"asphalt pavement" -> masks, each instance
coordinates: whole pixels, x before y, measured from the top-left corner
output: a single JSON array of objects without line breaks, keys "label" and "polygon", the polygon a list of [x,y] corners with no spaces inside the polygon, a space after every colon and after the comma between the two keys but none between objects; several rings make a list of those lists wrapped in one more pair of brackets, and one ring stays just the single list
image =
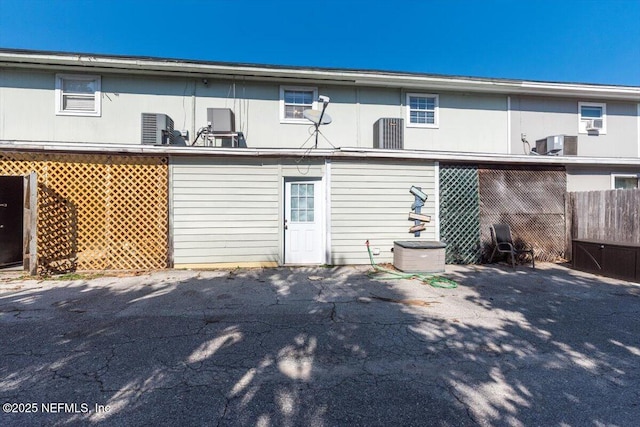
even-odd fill
[{"label": "asphalt pavement", "polygon": [[383,280],[368,276],[366,267],[252,269],[227,271],[165,271],[96,277],[70,276],[55,280],[15,278],[16,273],[0,276],[0,426],[66,425],[359,426],[582,426],[637,426],[640,419],[640,285],[573,271],[561,265],[541,264],[539,268],[498,266],[447,266],[447,275],[459,283],[456,289],[438,289],[414,280]]}]

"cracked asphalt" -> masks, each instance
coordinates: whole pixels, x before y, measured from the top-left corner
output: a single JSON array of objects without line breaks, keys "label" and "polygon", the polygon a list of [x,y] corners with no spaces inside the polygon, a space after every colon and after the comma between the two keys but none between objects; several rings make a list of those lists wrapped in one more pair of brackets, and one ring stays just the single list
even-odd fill
[{"label": "cracked asphalt", "polygon": [[170,271],[70,280],[23,280],[0,274],[0,426],[62,425],[361,426],[468,426],[638,425],[640,411],[640,285],[576,272],[556,264],[543,264],[535,270],[520,265],[515,271],[505,266],[447,266],[447,276],[459,281],[457,289],[437,289],[413,280],[386,281],[368,275],[365,267],[252,269],[227,271]]}]

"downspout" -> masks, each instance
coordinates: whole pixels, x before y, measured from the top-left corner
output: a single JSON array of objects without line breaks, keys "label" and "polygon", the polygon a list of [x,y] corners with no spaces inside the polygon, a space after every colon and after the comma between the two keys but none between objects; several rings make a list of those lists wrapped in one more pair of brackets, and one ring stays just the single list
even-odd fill
[{"label": "downspout", "polygon": [[281,266],[285,264],[285,225],[284,223],[286,215],[285,211],[287,203],[285,199],[286,195],[286,191],[285,188],[286,184],[283,172],[282,161],[279,161],[277,166],[278,186],[278,192],[277,197],[279,201],[278,214],[278,259],[279,257],[278,265]]},{"label": "downspout", "polygon": [[356,101],[356,146],[359,147],[361,146],[361,134],[360,125],[361,121],[360,112],[360,88],[356,87],[355,91]]},{"label": "downspout", "polygon": [[167,236],[168,242],[167,254],[168,268],[174,268],[175,264],[175,244],[174,246],[175,238],[174,229],[175,225],[174,220],[174,194],[173,185],[174,181],[173,166],[173,156],[169,155],[167,157],[167,184],[168,206],[167,205],[168,213],[168,231]]},{"label": "downspout", "polygon": [[511,97],[507,95],[507,154],[511,154],[511,101]]},{"label": "downspout", "polygon": [[440,241],[440,230],[439,226],[440,220],[440,192],[439,165],[439,161],[434,162],[434,200],[435,206],[434,210],[435,216],[434,224],[435,230],[435,241]]},{"label": "downspout", "polygon": [[325,237],[325,263],[328,265],[332,265],[332,255],[331,216],[331,159],[325,157],[325,230],[326,228]]},{"label": "downspout", "polygon": [[193,81],[192,103],[192,114],[191,133],[190,137],[195,139],[196,133],[196,93],[197,81],[195,78]]}]

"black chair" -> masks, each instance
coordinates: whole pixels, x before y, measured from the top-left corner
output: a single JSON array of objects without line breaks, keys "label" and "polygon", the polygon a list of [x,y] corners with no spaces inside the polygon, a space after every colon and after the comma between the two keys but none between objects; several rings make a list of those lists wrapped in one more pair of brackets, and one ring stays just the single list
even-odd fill
[{"label": "black chair", "polygon": [[493,242],[495,246],[489,262],[492,262],[496,253],[501,253],[510,254],[511,256],[512,267],[515,269],[515,263],[516,255],[527,253],[531,255],[532,264],[532,268],[535,268],[534,250],[530,247],[522,248],[516,248],[513,241],[509,224],[495,224],[491,226],[491,233]]}]

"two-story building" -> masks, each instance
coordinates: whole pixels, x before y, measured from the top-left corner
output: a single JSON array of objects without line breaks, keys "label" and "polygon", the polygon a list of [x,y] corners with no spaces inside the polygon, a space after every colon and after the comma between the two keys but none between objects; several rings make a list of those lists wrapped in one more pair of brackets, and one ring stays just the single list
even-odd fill
[{"label": "two-story building", "polygon": [[[535,241],[542,260],[563,257],[565,244],[564,192],[637,187],[640,174],[640,87],[524,81],[361,70],[269,66],[151,58],[8,50],[0,50],[0,174],[14,210],[5,209],[3,220],[23,218],[0,232],[8,235],[0,264],[29,260],[47,270],[280,265],[285,264],[348,264],[369,262],[364,242],[370,240],[379,263],[391,261],[393,240],[414,239],[408,215],[414,200],[408,188],[418,186],[429,196],[421,212],[431,217],[418,238],[447,241],[449,262],[479,262],[491,222],[505,221]],[[20,184],[16,177],[32,174],[30,183]]]}]

